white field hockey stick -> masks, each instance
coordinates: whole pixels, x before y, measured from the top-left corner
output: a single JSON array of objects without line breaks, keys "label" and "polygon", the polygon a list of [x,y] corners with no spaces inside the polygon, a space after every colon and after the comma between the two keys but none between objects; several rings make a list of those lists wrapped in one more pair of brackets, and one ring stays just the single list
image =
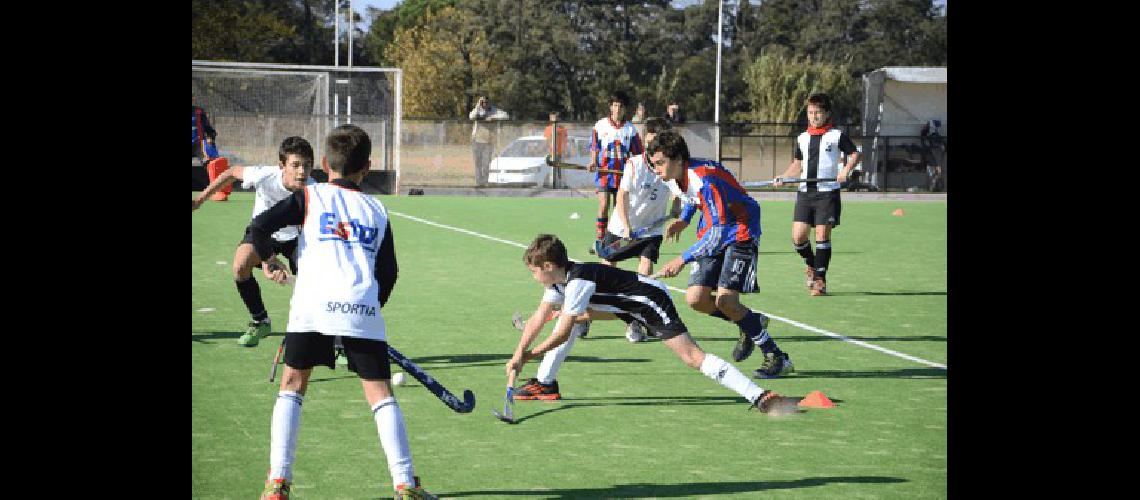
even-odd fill
[{"label": "white field hockey stick", "polygon": [[513,412],[513,392],[515,380],[518,372],[512,369],[508,376],[508,382],[506,390],[506,394],[502,414],[493,409],[491,411],[493,415],[500,420],[510,424],[515,424],[518,422],[514,419]]},{"label": "white field hockey stick", "polygon": [[835,178],[780,178],[776,179],[763,181],[752,181],[743,183],[743,187],[765,187],[773,185],[777,181],[787,184],[790,183],[813,182],[832,182],[838,180]]}]

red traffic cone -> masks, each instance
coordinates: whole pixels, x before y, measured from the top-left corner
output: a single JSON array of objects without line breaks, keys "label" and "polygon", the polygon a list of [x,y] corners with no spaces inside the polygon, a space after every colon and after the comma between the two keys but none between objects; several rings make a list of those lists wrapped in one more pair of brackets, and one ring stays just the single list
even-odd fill
[{"label": "red traffic cone", "polygon": [[817,390],[811,392],[802,400],[797,405],[801,407],[820,408],[834,408],[835,404],[825,395],[821,392]]}]

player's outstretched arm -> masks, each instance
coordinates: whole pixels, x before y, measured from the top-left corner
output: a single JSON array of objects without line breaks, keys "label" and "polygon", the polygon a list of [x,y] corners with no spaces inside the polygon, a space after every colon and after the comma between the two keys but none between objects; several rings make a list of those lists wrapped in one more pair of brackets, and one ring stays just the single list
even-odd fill
[{"label": "player's outstretched arm", "polygon": [[783,174],[777,177],[777,181],[773,183],[773,186],[778,187],[783,186],[783,183],[778,181],[778,179],[791,177],[798,178],[802,171],[802,161],[798,158],[793,160],[789,166],[784,172]]},{"label": "player's outstretched arm", "polygon": [[512,370],[520,371],[527,360],[525,354],[541,330],[544,324],[544,320],[554,311],[556,304],[549,302],[541,301],[531,316],[525,323],[520,339],[511,359],[507,363],[505,367],[508,377]]},{"label": "player's outstretched arm", "polygon": [[229,185],[233,182],[243,179],[244,166],[236,165],[224,171],[200,193],[198,197],[192,199],[192,211],[198,209],[213,194]]}]

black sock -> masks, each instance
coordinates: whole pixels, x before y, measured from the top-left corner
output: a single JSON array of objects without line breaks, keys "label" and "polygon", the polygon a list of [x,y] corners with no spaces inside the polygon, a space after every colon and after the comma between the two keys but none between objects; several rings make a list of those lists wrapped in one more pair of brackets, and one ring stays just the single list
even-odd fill
[{"label": "black sock", "polygon": [[815,276],[818,278],[825,279],[828,266],[832,252],[829,239],[824,241],[818,241],[816,245],[818,256],[815,267]]},{"label": "black sock", "polygon": [[268,319],[268,314],[261,298],[258,282],[252,276],[244,281],[235,281],[237,288],[242,299],[251,315],[253,321],[260,322]]},{"label": "black sock", "polygon": [[[794,248],[804,260],[805,264],[810,267],[814,267],[814,256],[811,248],[810,241],[806,241],[801,245],[796,245],[793,241]],[[818,244],[817,247],[818,250]]]}]

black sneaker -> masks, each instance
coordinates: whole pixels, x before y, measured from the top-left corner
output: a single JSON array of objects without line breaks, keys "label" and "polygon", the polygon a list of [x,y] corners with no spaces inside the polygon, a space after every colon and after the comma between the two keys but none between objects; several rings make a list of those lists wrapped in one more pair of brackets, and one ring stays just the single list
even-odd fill
[{"label": "black sneaker", "polygon": [[771,379],[794,372],[794,367],[788,355],[782,352],[765,353],[765,359],[761,367],[754,372],[754,377],[761,379]]}]

